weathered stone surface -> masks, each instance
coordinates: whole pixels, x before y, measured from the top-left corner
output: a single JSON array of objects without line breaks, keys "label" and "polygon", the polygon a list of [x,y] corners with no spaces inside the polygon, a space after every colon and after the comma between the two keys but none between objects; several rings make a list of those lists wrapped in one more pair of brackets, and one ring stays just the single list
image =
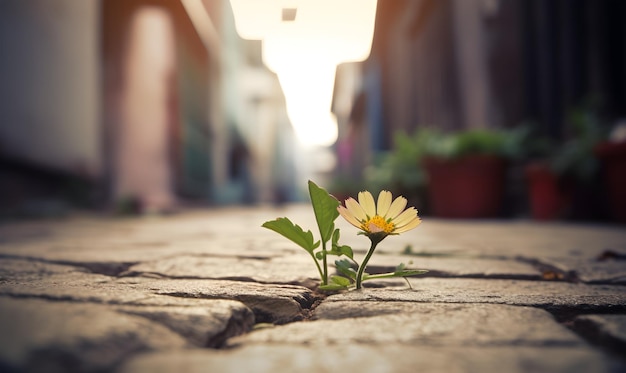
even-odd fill
[{"label": "weathered stone surface", "polygon": [[333,295],[327,298],[324,302],[341,301],[373,301],[461,303],[486,303],[534,306],[556,311],[567,310],[575,308],[582,312],[597,309],[620,311],[626,311],[626,293],[622,286],[573,284],[564,282],[482,279],[456,279],[422,278],[415,277],[410,279],[413,289],[408,289],[406,285],[402,287],[377,289],[365,289]]},{"label": "weathered stone surface", "polygon": [[580,347],[553,347],[499,346],[481,347],[465,346],[461,347],[419,346],[393,344],[375,345],[350,344],[334,346],[252,345],[237,349],[222,351],[190,350],[145,354],[129,361],[118,370],[119,373],[162,372],[206,372],[209,366],[211,371],[220,372],[249,372],[264,373],[287,372],[343,372],[386,373],[495,372],[525,373],[530,372],[617,372],[623,365],[599,353]]},{"label": "weathered stone surface", "polygon": [[585,283],[600,284],[607,284],[626,285],[626,260],[599,260],[595,258],[582,259],[578,258],[565,257],[557,258],[547,257],[542,259],[542,262],[552,266],[565,273],[571,272],[577,279]]},{"label": "weathered stone surface", "polygon": [[[184,366],[201,371],[321,371],[407,372],[504,371],[518,372],[539,371],[625,371],[624,360],[615,361],[601,351],[623,347],[623,318],[626,313],[626,294],[623,285],[623,256],[626,252],[626,231],[619,227],[578,224],[540,224],[524,221],[458,221],[426,219],[418,229],[384,240],[369,265],[386,271],[400,262],[415,262],[410,267],[431,269],[430,277],[411,277],[412,290],[400,279],[365,282],[382,288],[335,294],[325,299],[300,284],[312,288],[318,275],[309,255],[288,240],[260,226],[263,222],[283,215],[318,235],[313,213],[309,205],[280,208],[223,208],[144,218],[75,217],[59,221],[3,223],[0,227],[0,370],[112,370],[122,362],[124,371],[178,371]],[[356,229],[338,218],[337,226],[342,229],[341,243],[351,245],[360,260],[370,243]],[[236,347],[225,350],[195,350],[197,346],[219,347],[223,344]],[[256,325],[248,335],[240,335],[252,327],[252,312],[255,322],[291,325]],[[594,336],[611,336],[611,343],[594,340]],[[133,356],[145,350],[149,353],[141,358]],[[595,312],[604,316],[576,316]],[[556,321],[567,322],[569,330]],[[581,335],[593,343],[584,343]]]},{"label": "weathered stone surface", "polygon": [[0,282],[0,295],[7,295],[15,297],[28,297],[83,302],[110,304],[173,306],[190,299],[200,300],[205,299],[228,299],[242,302],[254,312],[257,322],[284,323],[307,318],[310,306],[318,299],[311,290],[300,286],[265,284],[250,282],[230,281],[135,278],[120,278],[76,272],[54,274],[30,281],[22,282],[8,281]]},{"label": "weathered stone surface", "polygon": [[280,327],[260,330],[231,340],[231,344],[272,343],[311,345],[378,344],[394,343],[412,345],[458,346],[481,345],[501,346],[506,345],[525,345],[570,346],[581,345],[582,341],[569,330],[556,323],[553,317],[545,311],[533,308],[498,305],[476,304],[432,304],[385,302],[326,302],[319,306],[314,314],[320,319],[312,322],[294,323]]},{"label": "weathered stone surface", "polygon": [[[518,258],[569,257],[594,258],[609,249],[626,254],[626,231],[621,226],[605,226],[561,223],[538,223],[531,221],[449,220],[427,218],[418,228],[396,237],[390,237],[380,244],[378,250],[394,253],[401,253],[408,245],[412,252],[422,255],[432,255],[473,256],[499,258]],[[339,222],[342,228],[342,238],[349,236],[349,226]],[[367,247],[367,240],[361,237],[360,247]]]},{"label": "weathered stone surface", "polygon": [[19,371],[52,372],[92,371],[110,369],[132,354],[149,350],[180,348],[188,345],[182,337],[163,326],[140,317],[117,312],[104,306],[66,303],[55,303],[38,300],[31,300],[0,298],[0,367]]},{"label": "weathered stone surface", "polygon": [[261,227],[262,222],[270,219],[278,210],[227,209],[197,213],[189,212],[171,216],[113,219],[109,218],[79,217],[58,221],[12,223],[0,226],[0,254],[8,255],[19,258],[41,259],[54,263],[67,263],[79,266],[103,267],[129,265],[149,260],[156,260],[181,255],[256,258],[267,258],[282,255],[291,255],[299,250],[288,241]]},{"label": "weathered stone surface", "polygon": [[514,260],[508,259],[499,259],[449,256],[445,257],[419,257],[404,255],[395,255],[379,255],[372,259],[368,265],[368,273],[392,272],[398,264],[403,263],[407,265],[407,268],[422,269],[428,269],[429,272],[421,276],[430,277],[453,277],[476,278],[502,278],[515,279],[538,280],[542,279],[542,273],[536,268],[531,265]]},{"label": "weathered stone surface", "polygon": [[247,282],[198,280],[159,280],[161,281],[146,282],[141,286],[148,286],[159,294],[177,297],[213,299],[233,299],[241,302],[254,311],[257,322],[281,324],[301,320],[308,317],[310,308],[319,298],[310,290],[301,286],[260,284]]},{"label": "weathered stone surface", "polygon": [[16,297],[26,297],[70,301],[116,304],[138,304],[153,294],[132,284],[126,284],[108,276],[82,273],[77,271],[70,271],[63,273],[55,273],[39,278],[35,278],[28,281],[10,280],[0,283],[0,295],[6,295]]},{"label": "weathered stone surface", "polygon": [[626,315],[585,315],[576,317],[573,326],[574,330],[580,333],[593,342],[604,346],[614,352],[619,354],[623,357],[626,357]]},{"label": "weathered stone surface", "polygon": [[8,282],[15,283],[20,283],[41,280],[53,275],[73,273],[82,271],[76,267],[64,265],[52,264],[35,260],[20,260],[5,258],[0,258],[1,263],[0,268],[0,283],[4,283]]},{"label": "weathered stone surface", "polygon": [[[3,331],[0,336],[0,364],[17,369],[37,363],[36,370],[49,371],[49,364],[70,364],[57,367],[63,371],[88,371],[106,368],[116,364],[128,355],[149,349],[176,348],[188,345],[200,347],[221,347],[228,338],[250,331],[254,323],[254,316],[251,310],[239,302],[224,300],[197,300],[193,302],[181,302],[176,306],[119,306],[57,302],[27,299],[0,298],[0,327]],[[99,348],[106,349],[102,356],[97,356]]]},{"label": "weathered stone surface", "polygon": [[254,314],[251,310],[239,302],[224,300],[211,300],[187,306],[172,306],[166,307],[150,306],[144,307],[130,306],[114,307],[117,311],[132,315],[140,316],[163,325],[185,338],[191,344],[198,347],[221,347],[227,339],[247,332],[251,329],[255,322]]},{"label": "weathered stone surface", "polygon": [[[180,255],[176,257],[142,263],[129,268],[127,273],[142,274],[157,274],[165,277],[180,278],[199,278],[239,280],[266,283],[308,283],[314,280],[319,281],[319,274],[311,258],[307,261],[297,260],[290,261],[270,258],[244,258],[222,257],[197,257]],[[302,251],[302,255],[306,257],[306,252]]]}]

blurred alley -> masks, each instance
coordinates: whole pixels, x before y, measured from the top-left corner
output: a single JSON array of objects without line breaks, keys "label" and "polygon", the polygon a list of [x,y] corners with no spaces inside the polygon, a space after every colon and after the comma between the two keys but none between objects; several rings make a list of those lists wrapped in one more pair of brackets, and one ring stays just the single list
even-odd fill
[{"label": "blurred alley", "polygon": [[[170,212],[187,205],[275,204],[304,201],[306,179],[315,179],[340,198],[367,188],[374,191],[384,188],[407,196],[423,213],[443,217],[528,217],[601,221],[624,221],[624,127],[626,92],[626,6],[622,1],[426,0],[311,2],[304,0],[249,1],[241,0],[26,0],[1,0],[0,5],[0,203],[0,217],[58,216],[74,209],[126,212]],[[460,158],[473,151],[487,156],[506,155],[506,166],[500,166],[499,187],[478,186],[499,198],[486,210],[471,205],[466,212],[451,211],[434,200],[437,157]],[[532,195],[534,189],[554,190],[567,200],[554,201]],[[447,192],[477,196],[470,185],[453,178],[444,183],[464,185],[463,192]],[[551,179],[533,187],[531,180],[537,169]]]}]

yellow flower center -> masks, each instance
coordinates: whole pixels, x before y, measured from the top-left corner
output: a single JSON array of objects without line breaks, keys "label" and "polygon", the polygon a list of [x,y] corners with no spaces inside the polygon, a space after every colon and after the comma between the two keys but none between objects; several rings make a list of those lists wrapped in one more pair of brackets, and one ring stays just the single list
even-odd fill
[{"label": "yellow flower center", "polygon": [[364,222],[361,227],[363,230],[369,233],[376,233],[383,232],[389,234],[394,231],[395,225],[391,222],[386,221],[384,218],[376,214],[375,216]]}]

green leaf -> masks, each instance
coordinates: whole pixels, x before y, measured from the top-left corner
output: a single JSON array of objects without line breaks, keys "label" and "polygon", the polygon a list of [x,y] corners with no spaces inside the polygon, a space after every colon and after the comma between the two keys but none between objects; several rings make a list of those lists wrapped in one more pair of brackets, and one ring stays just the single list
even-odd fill
[{"label": "green leaf", "polygon": [[325,189],[319,187],[313,182],[309,180],[308,184],[310,197],[318,226],[320,231],[321,238],[324,243],[330,240],[334,230],[334,220],[340,215],[337,209],[339,205],[339,201],[328,193]]},{"label": "green leaf", "polygon": [[344,255],[353,260],[353,251],[351,247],[346,245],[339,245],[338,243],[340,236],[340,229],[335,229],[333,233],[331,238],[332,244],[332,249],[328,253],[328,255],[334,255],[339,256]]},{"label": "green leaf", "polygon": [[331,276],[330,281],[336,284],[338,284],[347,287],[351,285],[352,281],[351,283],[350,279],[340,276]]},{"label": "green leaf", "polygon": [[[406,265],[404,263],[400,263],[395,269],[394,271],[395,277],[405,277],[409,276],[420,275],[428,272],[428,270],[422,270],[424,269],[418,270],[406,269]],[[410,264],[413,262],[411,261],[408,263]]]},{"label": "green leaf", "polygon": [[300,226],[293,224],[288,218],[284,217],[285,218],[278,218],[275,220],[265,222],[262,227],[272,230],[280,234],[286,238],[292,241],[306,250],[311,253],[320,245],[320,241],[314,242],[312,231],[309,230],[305,232],[303,230]]},{"label": "green leaf", "polygon": [[340,236],[340,231],[337,227],[337,229],[335,229],[332,235],[332,244],[334,248],[336,245],[337,247]]},{"label": "green leaf", "polygon": [[353,256],[353,251],[351,247],[347,245],[343,245],[338,248],[341,253],[346,256],[350,258],[350,259],[354,259]]},{"label": "green leaf", "polygon": [[349,279],[344,277],[338,276],[331,276],[330,281],[330,283],[326,285],[321,285],[319,288],[322,290],[338,290],[347,289],[352,283]]},{"label": "green leaf", "polygon": [[405,277],[419,275],[423,274],[428,272],[428,270],[403,270],[399,271],[379,274],[372,275],[365,274],[362,281],[365,281],[371,279],[396,278],[394,277]]},{"label": "green leaf", "polygon": [[404,270],[395,272],[396,277],[406,277],[410,276],[421,275],[426,273],[430,271],[426,270],[412,270],[408,269],[410,270]]},{"label": "green leaf", "polygon": [[340,260],[336,260],[335,263],[337,270],[342,274],[354,280],[356,279],[357,274],[356,269],[352,268],[351,264],[348,260],[344,259]]},{"label": "green leaf", "polygon": [[353,252],[351,247],[346,245],[341,245],[343,246],[334,246],[331,250],[327,252],[327,255],[334,255],[339,256],[344,255],[350,258],[351,259],[353,259]]}]

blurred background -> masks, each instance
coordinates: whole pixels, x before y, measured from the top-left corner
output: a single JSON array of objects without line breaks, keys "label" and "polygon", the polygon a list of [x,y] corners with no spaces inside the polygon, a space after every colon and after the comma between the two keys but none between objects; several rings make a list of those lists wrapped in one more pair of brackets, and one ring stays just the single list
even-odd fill
[{"label": "blurred background", "polygon": [[[277,204],[307,201],[306,181],[311,178],[341,199],[367,188],[375,192],[383,188],[407,196],[422,214],[446,218],[522,218],[625,222],[626,82],[626,2],[621,0],[424,0],[334,1],[294,0],[254,1],[256,9],[244,0],[0,0],[0,218],[56,216],[79,210],[125,213],[165,213],[189,206]],[[275,40],[281,31],[294,37],[278,54]],[[272,24],[244,30],[251,20],[267,18]],[[341,55],[357,42],[347,38],[354,33],[361,47],[356,54]],[[372,22],[357,25],[357,14],[370,10]],[[321,59],[333,46],[340,53],[330,64]],[[320,76],[330,77],[326,96]],[[483,195],[495,197],[495,201],[479,202]],[[307,27],[311,37],[299,33]]]}]

